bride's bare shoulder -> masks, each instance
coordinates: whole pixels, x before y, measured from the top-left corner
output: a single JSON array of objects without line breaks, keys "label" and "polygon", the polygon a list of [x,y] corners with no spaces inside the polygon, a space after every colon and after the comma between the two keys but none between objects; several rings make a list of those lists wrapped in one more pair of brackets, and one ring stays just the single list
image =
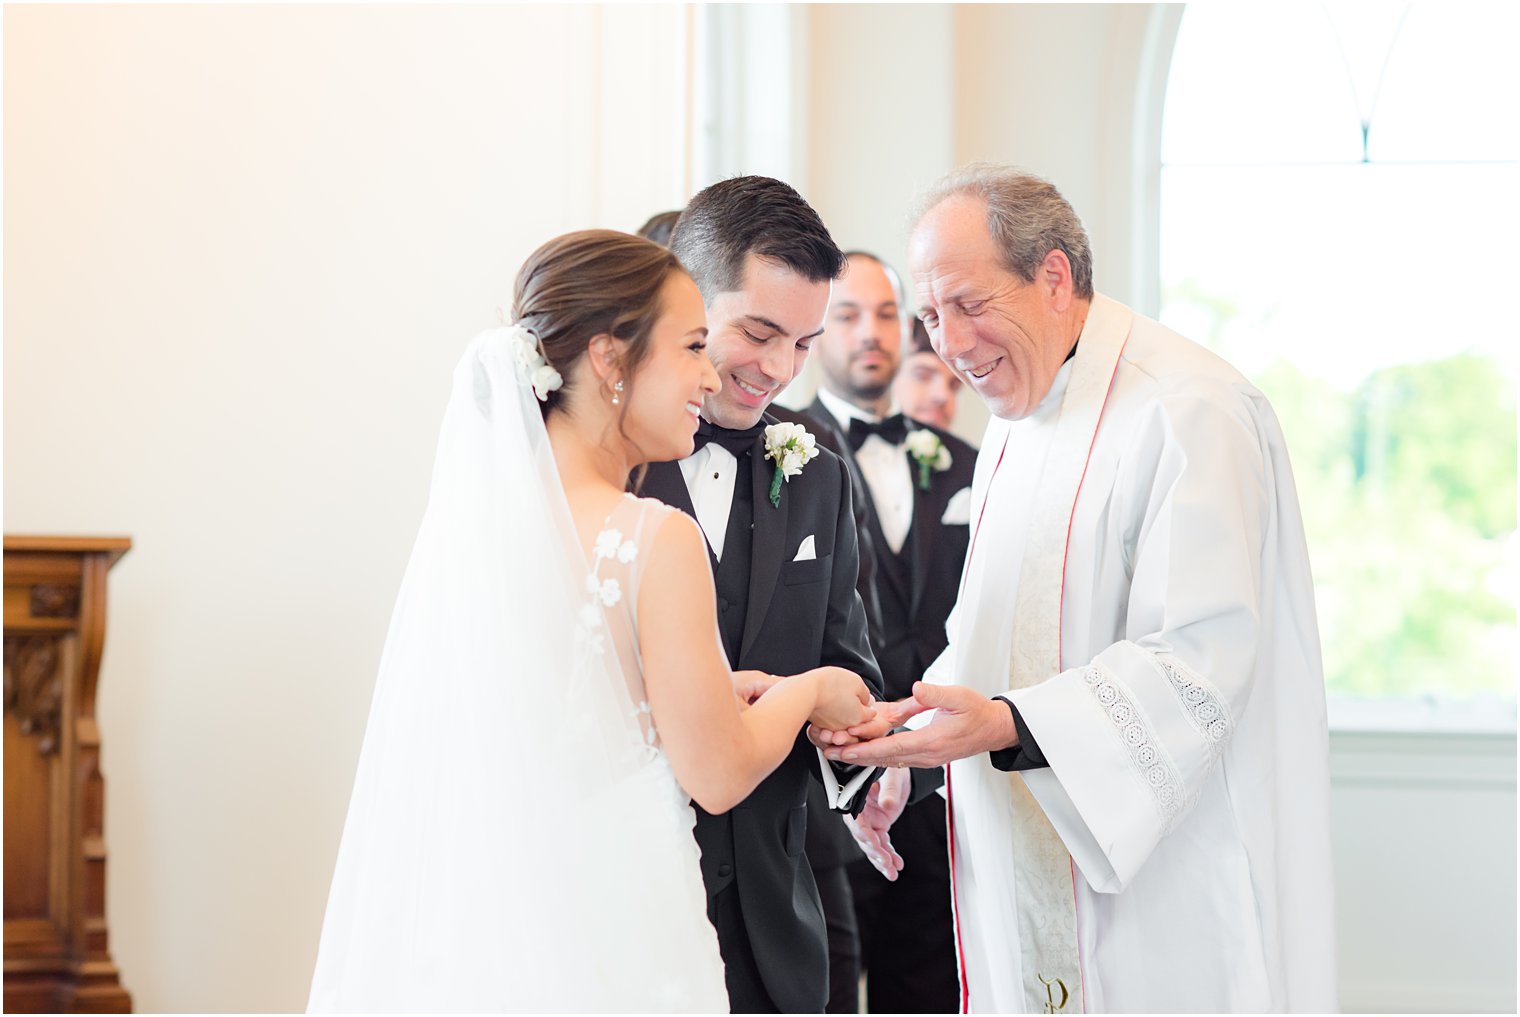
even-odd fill
[{"label": "bride's bare shoulder", "polygon": [[662,609],[675,608],[675,617],[687,617],[683,612],[704,601],[711,605],[713,595],[711,565],[705,539],[696,521],[683,512],[661,504],[661,516],[647,518],[645,532],[649,535],[640,594],[641,604],[651,602]]},{"label": "bride's bare shoulder", "polygon": [[680,510],[653,499],[639,499],[647,514],[646,532],[651,534],[651,554],[661,553],[683,555],[703,549],[705,540],[696,521]]}]

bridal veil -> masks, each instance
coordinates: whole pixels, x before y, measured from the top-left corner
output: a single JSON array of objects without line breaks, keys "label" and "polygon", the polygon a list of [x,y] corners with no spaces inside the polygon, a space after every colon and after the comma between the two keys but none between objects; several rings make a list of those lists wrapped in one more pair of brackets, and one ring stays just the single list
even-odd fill
[{"label": "bridal veil", "polygon": [[309,1001],[311,1011],[659,1011],[726,1008],[716,941],[706,919],[689,806],[641,727],[642,676],[617,653],[597,652],[595,627],[628,612],[588,598],[588,567],[556,471],[538,401],[513,347],[514,329],[498,328],[477,336],[456,368],[426,511],[390,623],[331,889]]}]

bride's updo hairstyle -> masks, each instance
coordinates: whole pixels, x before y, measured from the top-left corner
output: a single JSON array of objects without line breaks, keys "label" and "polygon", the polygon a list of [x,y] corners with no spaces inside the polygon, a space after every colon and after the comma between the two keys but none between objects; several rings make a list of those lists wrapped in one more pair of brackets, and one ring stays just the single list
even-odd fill
[{"label": "bride's updo hairstyle", "polygon": [[628,410],[638,364],[647,356],[649,334],[661,311],[660,292],[670,273],[686,271],[671,251],[640,237],[609,230],[585,230],[562,235],[542,245],[525,261],[516,279],[513,304],[513,320],[537,336],[548,364],[560,373],[565,385],[549,393],[541,408],[546,418],[564,399],[574,382],[570,369],[596,335],[609,334],[627,343],[619,363],[621,416]]}]

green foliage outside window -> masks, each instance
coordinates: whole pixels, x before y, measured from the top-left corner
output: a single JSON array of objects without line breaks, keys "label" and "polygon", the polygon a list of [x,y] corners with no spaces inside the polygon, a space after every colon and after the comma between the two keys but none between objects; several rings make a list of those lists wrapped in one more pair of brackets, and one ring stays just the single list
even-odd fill
[{"label": "green foliage outside window", "polygon": [[[1490,355],[1464,352],[1426,361],[1378,367],[1347,391],[1316,377],[1284,357],[1272,361],[1252,378],[1272,403],[1286,434],[1310,545],[1328,693],[1354,697],[1512,697],[1516,615],[1515,591],[1509,587],[1516,529],[1516,387]],[[1212,323],[1203,339],[1228,356],[1230,326],[1239,313],[1231,300],[1211,296],[1191,277],[1167,290],[1166,308]]]}]

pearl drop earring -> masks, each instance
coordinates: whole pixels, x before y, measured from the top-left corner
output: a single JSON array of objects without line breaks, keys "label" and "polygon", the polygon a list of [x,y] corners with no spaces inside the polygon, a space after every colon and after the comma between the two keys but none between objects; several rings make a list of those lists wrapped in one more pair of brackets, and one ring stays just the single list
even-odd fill
[{"label": "pearl drop earring", "polygon": [[611,403],[615,406],[620,404],[620,394],[624,389],[624,382],[620,379],[613,385],[613,393],[611,399]]}]

